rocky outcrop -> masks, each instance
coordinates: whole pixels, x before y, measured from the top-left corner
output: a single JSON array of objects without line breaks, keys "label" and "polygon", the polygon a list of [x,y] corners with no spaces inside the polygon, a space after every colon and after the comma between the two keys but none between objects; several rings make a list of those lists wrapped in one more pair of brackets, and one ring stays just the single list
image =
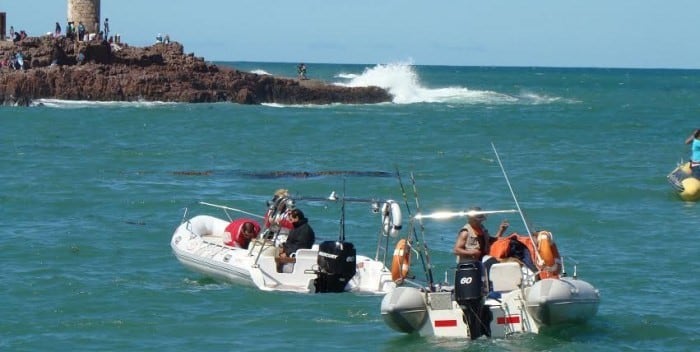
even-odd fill
[{"label": "rocky outcrop", "polygon": [[[25,70],[13,70],[4,65],[0,70],[0,103],[6,105],[29,105],[34,99],[49,98],[70,100],[117,101],[156,101],[197,103],[202,102],[231,102],[243,104],[277,103],[285,104],[376,103],[391,101],[391,97],[386,90],[376,87],[341,87],[317,81],[306,81],[255,74],[226,67],[219,67],[191,54],[185,54],[180,43],[159,43],[146,47],[132,47],[124,44],[118,45],[102,42],[77,42],[65,37],[55,38],[47,37],[28,37],[17,43],[5,42],[0,43],[0,59],[4,61],[19,50],[24,56]],[[84,53],[85,61],[78,63],[79,53]]]}]

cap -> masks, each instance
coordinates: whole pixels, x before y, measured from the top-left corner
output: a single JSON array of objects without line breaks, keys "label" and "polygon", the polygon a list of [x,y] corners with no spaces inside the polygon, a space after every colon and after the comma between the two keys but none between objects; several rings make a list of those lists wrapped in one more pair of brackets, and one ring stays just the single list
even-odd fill
[{"label": "cap", "polygon": [[[470,207],[468,210],[468,212],[474,211],[478,211],[482,210],[481,207],[475,206],[474,207]],[[472,218],[477,216],[479,215],[469,215],[468,217]]]},{"label": "cap", "polygon": [[[486,215],[482,214],[478,214],[476,215],[468,215],[468,218],[471,219],[479,219],[484,220],[486,219]],[[480,207],[476,206],[468,209],[468,211],[480,211],[483,209]]]}]

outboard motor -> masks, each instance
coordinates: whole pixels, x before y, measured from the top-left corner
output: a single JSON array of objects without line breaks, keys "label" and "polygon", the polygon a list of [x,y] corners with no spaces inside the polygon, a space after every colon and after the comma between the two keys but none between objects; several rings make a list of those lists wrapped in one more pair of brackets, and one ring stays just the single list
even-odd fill
[{"label": "outboard motor", "polygon": [[347,284],[356,273],[356,251],[352,243],[339,241],[324,241],[319,245],[319,249],[317,262],[319,267],[318,277],[315,281],[316,291],[321,293],[330,292],[343,292]]},{"label": "outboard motor", "polygon": [[463,311],[466,318],[469,329],[471,339],[475,339],[484,334],[490,335],[488,330],[490,321],[485,315],[489,312],[483,308],[484,285],[483,278],[483,267],[480,261],[474,260],[464,261],[459,263],[455,274],[454,289],[455,301],[459,304]]}]

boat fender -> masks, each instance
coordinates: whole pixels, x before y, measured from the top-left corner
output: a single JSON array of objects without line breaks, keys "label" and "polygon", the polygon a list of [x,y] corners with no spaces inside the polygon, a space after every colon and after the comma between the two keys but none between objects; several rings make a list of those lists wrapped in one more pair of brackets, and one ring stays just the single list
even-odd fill
[{"label": "boat fender", "polygon": [[382,214],[383,234],[396,238],[402,228],[402,216],[400,206],[398,203],[392,200],[387,200],[382,206]]},{"label": "boat fender", "polygon": [[688,177],[683,180],[681,184],[682,186],[682,190],[679,194],[681,198],[686,201],[696,201],[700,200],[700,179],[693,177]]},{"label": "boat fender", "polygon": [[[681,198],[686,201],[696,201],[700,200],[700,179],[692,175],[692,170],[690,166],[690,162],[687,162],[682,165],[678,167],[679,173],[682,175],[677,175],[676,178],[677,183],[675,185],[678,191]],[[676,174],[674,172],[672,175]]]},{"label": "boat fender", "polygon": [[406,239],[401,239],[396,244],[392,260],[392,264],[391,268],[392,278],[396,283],[401,283],[407,277],[410,266],[411,254],[410,245]]},{"label": "boat fender", "polygon": [[540,277],[543,278],[558,277],[561,272],[561,258],[555,243],[554,242],[552,233],[548,231],[538,231],[537,236],[538,252],[541,259],[537,262],[540,269]]}]

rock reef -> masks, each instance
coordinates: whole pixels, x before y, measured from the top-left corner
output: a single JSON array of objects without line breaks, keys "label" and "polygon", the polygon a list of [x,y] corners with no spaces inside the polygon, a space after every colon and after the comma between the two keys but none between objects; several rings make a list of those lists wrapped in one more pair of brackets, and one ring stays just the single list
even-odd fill
[{"label": "rock reef", "polygon": [[[104,41],[78,42],[65,37],[54,38],[46,37],[28,37],[17,43],[7,42],[0,43],[0,59],[5,63],[15,52],[21,52],[25,62],[25,69],[15,70],[3,65],[0,69],[0,105],[29,105],[34,100],[43,98],[69,100],[112,101],[154,101],[195,103],[228,102],[243,104],[277,103],[286,105],[343,103],[348,104],[371,104],[391,101],[391,95],[380,87],[344,87],[313,80],[309,81],[255,74],[227,67],[220,67],[190,53],[185,55],[183,46],[179,42],[159,43],[145,47],[134,47],[124,44],[111,44]],[[78,63],[79,53],[84,53],[84,60]]]}]

